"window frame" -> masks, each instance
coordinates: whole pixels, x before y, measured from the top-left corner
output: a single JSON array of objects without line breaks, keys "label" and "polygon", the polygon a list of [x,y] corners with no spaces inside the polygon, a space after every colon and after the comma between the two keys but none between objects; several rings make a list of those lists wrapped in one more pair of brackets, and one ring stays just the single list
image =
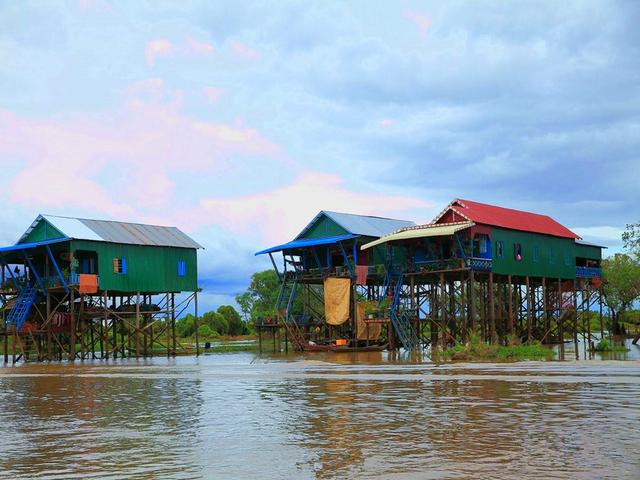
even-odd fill
[{"label": "window frame", "polygon": [[178,260],[177,263],[177,276],[180,277],[186,277],[187,268],[186,261],[184,260]]},{"label": "window frame", "polygon": [[128,265],[127,258],[125,257],[117,257],[113,259],[113,273],[117,275],[127,275],[128,273]]},{"label": "window frame", "polygon": [[504,241],[500,240],[497,240],[496,243],[496,258],[500,258],[500,259],[504,258]]},{"label": "window frame", "polygon": [[[523,252],[522,243],[518,242],[514,242],[514,260],[518,262],[522,261],[524,257]],[[518,259],[518,254],[520,255],[520,259]]]}]

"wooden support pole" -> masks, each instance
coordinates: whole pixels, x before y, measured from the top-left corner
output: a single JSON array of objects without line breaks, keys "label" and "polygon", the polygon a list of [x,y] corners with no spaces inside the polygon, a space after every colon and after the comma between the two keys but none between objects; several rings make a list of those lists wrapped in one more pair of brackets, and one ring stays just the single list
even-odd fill
[{"label": "wooden support pole", "polygon": [[165,330],[166,334],[167,352],[167,357],[171,357],[171,345],[170,334],[171,330],[170,301],[170,296],[169,292],[166,292],[166,303],[165,307],[166,313],[166,326]]},{"label": "wooden support pole", "polygon": [[177,346],[176,331],[176,316],[175,305],[175,294],[171,292],[171,322],[172,344],[172,356],[176,355]]},{"label": "wooden support pole", "polygon": [[575,353],[576,360],[579,360],[578,330],[578,310],[577,287],[577,283],[574,279],[573,298],[574,310],[573,332]]},{"label": "wooden support pole", "polygon": [[533,296],[531,291],[529,275],[525,277],[526,286],[526,290],[525,294],[527,305],[527,342],[531,342],[533,338],[532,333],[532,317],[534,308],[533,301],[532,302]]},{"label": "wooden support pole", "polygon": [[563,326],[564,320],[563,306],[562,285],[561,280],[562,279],[558,278],[558,287],[557,291],[558,299],[558,333],[560,345],[560,359],[564,361],[564,324]]},{"label": "wooden support pole", "polygon": [[140,356],[140,338],[139,334],[140,328],[140,292],[136,292],[135,316],[136,315],[134,326],[135,325],[134,337],[135,345],[136,357],[139,358]]},{"label": "wooden support pole", "polygon": [[[110,347],[109,337],[108,326],[108,300],[107,291],[103,291],[103,311],[104,317],[101,322],[101,346],[102,358],[106,357],[107,361],[109,359]],[[106,340],[106,345],[104,344],[104,340]],[[105,334],[105,329],[106,331],[106,337]]]},{"label": "wooden support pole", "polygon": [[196,350],[196,354],[198,357],[200,353],[199,342],[199,335],[198,331],[199,325],[199,321],[198,298],[198,293],[197,290],[194,294],[195,322],[195,332]]},{"label": "wooden support pole", "polygon": [[448,321],[448,316],[446,310],[446,286],[444,278],[444,273],[440,273],[440,305],[441,319],[440,324],[442,328],[442,342],[444,346],[446,339],[446,328]]},{"label": "wooden support pole", "polygon": [[549,333],[550,328],[550,324],[548,310],[548,293],[546,281],[546,277],[542,277],[542,290],[543,314],[544,324],[543,331],[544,329],[543,338],[546,338]]},{"label": "wooden support pole", "polygon": [[497,341],[496,325],[495,312],[495,300],[494,283],[493,272],[489,272],[488,286],[489,304],[489,317],[490,325],[491,343],[496,345]]},{"label": "wooden support pole", "polygon": [[76,330],[75,307],[75,292],[74,288],[70,288],[70,305],[69,309],[70,313],[70,329],[69,334],[70,334],[68,359],[71,361],[75,361],[76,335]]},{"label": "wooden support pole", "polygon": [[470,316],[471,330],[474,336],[477,332],[477,321],[476,312],[475,289],[475,284],[474,271],[470,269],[469,284],[469,296]]}]

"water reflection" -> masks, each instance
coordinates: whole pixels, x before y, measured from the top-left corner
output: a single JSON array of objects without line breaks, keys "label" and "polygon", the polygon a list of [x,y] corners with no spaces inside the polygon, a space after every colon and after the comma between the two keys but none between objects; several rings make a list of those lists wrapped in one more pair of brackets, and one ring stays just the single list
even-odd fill
[{"label": "water reflection", "polygon": [[3,443],[0,470],[6,478],[109,478],[343,478],[347,477],[412,478],[521,478],[525,477],[638,478],[640,467],[640,445],[635,440],[640,429],[640,362],[535,363],[437,366],[429,363],[403,363],[403,359],[379,352],[362,353],[276,356],[257,359],[245,353],[141,362],[34,365],[0,369],[0,408]]}]

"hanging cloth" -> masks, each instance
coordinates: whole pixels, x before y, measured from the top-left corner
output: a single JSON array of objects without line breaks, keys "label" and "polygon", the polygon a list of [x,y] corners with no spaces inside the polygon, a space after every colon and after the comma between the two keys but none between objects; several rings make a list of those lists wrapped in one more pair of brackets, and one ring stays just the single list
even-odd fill
[{"label": "hanging cloth", "polygon": [[381,334],[382,328],[382,324],[378,323],[373,323],[367,324],[365,320],[365,306],[361,303],[357,303],[357,327],[356,338],[359,340],[378,340]]},{"label": "hanging cloth", "polygon": [[340,325],[349,319],[350,307],[350,300],[351,280],[340,278],[326,278],[324,281],[324,299],[326,322],[331,325]]},{"label": "hanging cloth", "polygon": [[366,285],[368,273],[368,266],[366,265],[356,265],[356,283],[359,285]]}]

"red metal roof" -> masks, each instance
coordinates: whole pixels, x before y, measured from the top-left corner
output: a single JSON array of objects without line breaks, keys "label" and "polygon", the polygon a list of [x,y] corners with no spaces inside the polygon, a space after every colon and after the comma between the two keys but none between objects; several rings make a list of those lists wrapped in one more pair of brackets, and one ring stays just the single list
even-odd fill
[{"label": "red metal roof", "polygon": [[559,237],[579,239],[580,237],[550,217],[545,215],[522,211],[461,199],[455,199],[433,222],[438,223],[448,212],[453,211],[466,219],[476,223],[516,230],[538,233]]}]

